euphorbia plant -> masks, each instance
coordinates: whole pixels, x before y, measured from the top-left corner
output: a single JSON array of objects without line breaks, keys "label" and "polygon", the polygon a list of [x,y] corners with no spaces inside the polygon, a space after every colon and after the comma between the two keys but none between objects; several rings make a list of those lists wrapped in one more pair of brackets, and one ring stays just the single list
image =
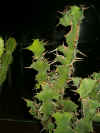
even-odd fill
[{"label": "euphorbia plant", "polygon": [[[46,45],[43,41],[39,41],[39,39],[34,40],[32,44],[25,49],[27,49],[33,52],[34,56],[33,57],[33,61],[29,68],[35,69],[38,72],[36,76],[36,80],[37,82],[35,88],[38,92],[33,96],[33,100],[24,99],[27,103],[27,107],[31,107],[29,111],[33,116],[35,118],[41,120],[41,122],[44,128],[42,129],[46,129],[49,133],[88,133],[93,132],[92,122],[94,118],[96,113],[96,109],[100,106],[99,99],[99,81],[96,76],[93,75],[93,77],[83,79],[78,77],[72,77],[71,75],[73,71],[73,64],[76,60],[77,61],[81,59],[76,57],[76,53],[80,51],[77,50],[77,44],[79,33],[80,24],[83,17],[83,8],[82,8],[75,6],[70,6],[70,9],[65,12],[62,13],[63,17],[60,20],[60,24],[64,25],[65,26],[71,26],[71,30],[70,31],[66,36],[67,45],[66,47],[63,43],[54,50],[49,52],[45,50],[45,45]],[[78,106],[75,102],[71,100],[70,96],[68,97],[64,97],[65,93],[67,93],[67,90],[69,86],[69,81],[73,81],[74,84],[77,88],[77,90],[72,90],[76,94],[80,94],[79,101],[81,101],[81,118],[78,117]],[[49,61],[49,60],[45,55],[50,53],[55,54],[55,58],[53,60]]]}]

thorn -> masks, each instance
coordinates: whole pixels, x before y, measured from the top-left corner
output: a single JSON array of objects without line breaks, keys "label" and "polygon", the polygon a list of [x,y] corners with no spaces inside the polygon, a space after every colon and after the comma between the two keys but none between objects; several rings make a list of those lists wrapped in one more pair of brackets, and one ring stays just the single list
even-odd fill
[{"label": "thorn", "polygon": [[28,66],[30,67],[23,67],[26,69],[31,69],[33,67]]},{"label": "thorn", "polygon": [[89,57],[87,55],[78,50],[77,53],[79,53],[84,56]]},{"label": "thorn", "polygon": [[51,62],[50,65],[54,64],[55,63],[57,62],[55,61],[53,62]]},{"label": "thorn", "polygon": [[57,49],[55,49],[49,52],[47,53],[51,53],[57,51]]},{"label": "thorn", "polygon": [[76,58],[75,61],[79,61],[80,59],[80,61],[84,59],[85,58]]},{"label": "thorn", "polygon": [[62,11],[58,11],[56,12],[62,15],[64,15],[63,11],[61,12]]}]

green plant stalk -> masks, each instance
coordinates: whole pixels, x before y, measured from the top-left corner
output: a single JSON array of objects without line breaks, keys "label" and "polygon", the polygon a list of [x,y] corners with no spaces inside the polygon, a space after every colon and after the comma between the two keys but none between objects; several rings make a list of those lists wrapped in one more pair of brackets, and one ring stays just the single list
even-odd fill
[{"label": "green plant stalk", "polygon": [[4,48],[4,41],[1,37],[0,40],[0,85],[2,85],[6,78],[8,69],[10,64],[12,63],[13,58],[12,54],[14,51],[16,47],[16,40],[13,38],[11,37],[6,41],[5,46]]},{"label": "green plant stalk", "polygon": [[84,17],[84,11],[83,9],[76,6],[72,6],[69,11],[68,9],[67,11],[62,13],[63,15],[62,19],[61,17],[60,20],[59,24],[61,24],[65,26],[69,26],[70,24],[71,28],[71,29],[67,35],[65,36],[66,38],[67,43],[72,52],[73,57],[72,55],[71,58],[72,56],[72,61],[70,63],[71,67],[70,71],[71,69],[71,73],[70,76],[74,71],[73,62],[74,64],[74,62],[82,60],[82,58],[77,58],[76,55],[78,52],[83,55],[86,56],[86,55],[79,51],[77,48],[78,41],[80,29],[80,24],[82,20]]}]

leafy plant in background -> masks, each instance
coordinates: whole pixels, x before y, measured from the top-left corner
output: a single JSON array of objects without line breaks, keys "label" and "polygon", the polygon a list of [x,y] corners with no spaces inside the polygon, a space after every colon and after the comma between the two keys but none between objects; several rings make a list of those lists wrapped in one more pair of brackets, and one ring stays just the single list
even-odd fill
[{"label": "leafy plant in background", "polygon": [[[70,6],[70,9],[65,12],[62,13],[63,17],[60,20],[60,24],[61,24],[65,26],[71,26],[71,30],[66,36],[65,35],[68,46],[66,46],[62,44],[55,49],[56,50],[51,51],[52,54],[56,54],[54,60],[50,62],[45,56],[48,52],[49,51],[46,51],[44,42],[37,39],[33,41],[32,45],[28,46],[26,49],[30,50],[34,54],[32,63],[29,67],[29,68],[34,69],[38,71],[38,73],[36,76],[37,83],[35,87],[37,91],[37,92],[33,98],[33,100],[24,99],[26,102],[28,107],[30,107],[30,108],[29,112],[37,119],[41,120],[41,122],[44,128],[47,132],[52,133],[88,133],[93,132],[93,128],[92,123],[95,118],[96,121],[97,111],[98,107],[100,107],[100,88],[99,90],[100,82],[99,77],[100,79],[100,74],[98,73],[94,73],[91,77],[82,79],[82,78],[77,77],[73,77],[70,75],[74,72],[73,65],[74,62],[82,59],[76,57],[76,52],[81,52],[77,50],[77,44],[79,33],[80,24],[83,17],[83,9],[79,7],[75,6]],[[80,96],[79,101],[81,101],[81,108],[80,110],[81,114],[81,118],[78,117],[78,105],[73,101],[72,101],[70,97],[64,97],[65,91],[66,89],[66,94],[69,86],[69,81],[73,81],[73,83],[77,88],[77,90],[73,90],[75,94],[79,94]],[[53,70],[52,71],[52,66],[55,66]],[[55,63],[59,63],[58,65]]]},{"label": "leafy plant in background", "polygon": [[13,58],[12,54],[14,51],[16,47],[16,40],[14,38],[10,37],[5,43],[4,45],[4,41],[1,37],[0,40],[0,87],[2,85],[6,78],[8,69],[9,69],[9,66],[12,62]]}]

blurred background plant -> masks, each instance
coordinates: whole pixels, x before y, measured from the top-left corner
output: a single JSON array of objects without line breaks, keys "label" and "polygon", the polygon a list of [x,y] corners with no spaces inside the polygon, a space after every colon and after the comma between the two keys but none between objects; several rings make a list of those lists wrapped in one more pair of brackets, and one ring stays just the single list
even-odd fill
[{"label": "blurred background plant", "polygon": [[[16,47],[16,40],[13,38],[9,38],[8,41],[7,39],[5,43],[4,41],[1,37],[0,39],[0,91],[1,93],[2,92],[2,85],[6,79],[7,75],[7,72],[10,71],[10,64],[11,64],[13,60],[13,56],[12,55]],[[12,83],[12,79],[10,79],[12,77],[9,77],[10,83],[11,81]],[[0,93],[0,95],[2,94]]]}]

